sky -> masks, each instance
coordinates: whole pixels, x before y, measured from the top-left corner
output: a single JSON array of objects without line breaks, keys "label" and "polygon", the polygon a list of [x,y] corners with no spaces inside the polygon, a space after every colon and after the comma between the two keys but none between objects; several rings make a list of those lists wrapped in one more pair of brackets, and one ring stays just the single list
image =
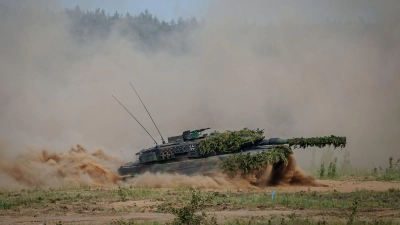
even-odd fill
[{"label": "sky", "polygon": [[[112,15],[117,11],[124,15],[129,12],[132,15],[136,15],[148,9],[151,14],[155,15],[161,20],[169,22],[173,19],[176,20],[180,17],[185,19],[195,17],[199,20],[211,21],[231,20],[235,20],[247,22],[265,23],[292,20],[300,22],[323,22],[327,20],[333,21],[346,20],[357,20],[361,18],[367,21],[376,21],[380,19],[388,19],[398,18],[398,11],[400,7],[400,1],[396,0],[333,0],[329,1],[311,0],[299,0],[295,1],[287,0],[249,0],[245,1],[239,0],[220,0],[216,1],[208,0],[170,0],[166,1],[154,0],[116,0],[112,1],[104,0],[38,0],[34,1],[22,0],[0,0],[0,3],[4,3],[14,5],[22,5],[30,7],[41,6],[45,5],[49,8],[73,8],[78,5],[81,9],[93,11],[96,9],[104,9],[108,14]],[[298,21],[300,17],[302,20]]]},{"label": "sky", "polygon": [[161,0],[134,0],[136,1],[128,0],[107,1],[103,0],[59,0],[61,4],[64,8],[72,8],[79,4],[81,9],[95,10],[96,8],[104,9],[107,13],[112,14],[116,11],[124,15],[128,12],[132,15],[136,15],[148,9],[152,14],[157,16],[160,20],[169,21],[173,19],[178,19],[179,17],[186,18],[195,17],[200,19],[204,17],[206,6],[209,1],[183,0],[159,1]]}]

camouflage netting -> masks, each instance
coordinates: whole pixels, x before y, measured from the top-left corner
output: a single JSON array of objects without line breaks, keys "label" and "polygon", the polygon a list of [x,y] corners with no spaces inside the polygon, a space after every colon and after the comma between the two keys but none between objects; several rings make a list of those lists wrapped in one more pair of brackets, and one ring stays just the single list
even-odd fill
[{"label": "camouflage netting", "polygon": [[274,148],[267,151],[263,151],[252,154],[249,152],[246,154],[241,153],[232,155],[227,158],[221,162],[220,167],[226,172],[231,175],[235,175],[236,171],[241,171],[244,175],[251,171],[264,169],[267,164],[274,164],[282,161],[286,164],[288,163],[289,155],[293,153],[292,149],[286,145],[279,145]]},{"label": "camouflage netting", "polygon": [[214,155],[224,153],[228,153],[232,152],[239,151],[242,145],[247,142],[253,142],[264,138],[263,131],[259,130],[251,130],[247,128],[237,131],[226,131],[222,133],[216,131],[212,132],[208,138],[203,139],[199,142],[200,154],[205,155]]},{"label": "camouflage netting", "polygon": [[[286,145],[277,145],[273,148],[266,151],[257,152],[252,154],[249,152],[246,154],[235,154],[230,156],[221,162],[221,168],[225,171],[231,174],[240,171],[244,174],[249,173],[249,171],[265,168],[266,164],[273,164],[283,161],[286,165],[289,159],[289,155],[293,153],[291,147],[295,148],[318,147],[320,148],[333,145],[335,148],[340,147],[342,148],[346,146],[346,137],[339,137],[331,135],[331,136],[307,138],[296,138],[288,139]],[[215,131],[208,137],[200,141],[199,146],[201,155],[215,155],[235,152],[239,152],[244,143],[253,142],[264,138],[262,130],[252,130],[245,128],[238,131],[227,131],[220,133]]]},{"label": "camouflage netting", "polygon": [[295,138],[289,139],[287,140],[289,145],[290,146],[294,146],[292,147],[296,148],[319,147],[320,148],[333,145],[335,149],[336,148],[338,147],[343,148],[346,146],[346,137],[339,137],[333,135],[329,136],[321,137],[306,138],[300,137],[302,138]]},{"label": "camouflage netting", "polygon": [[[262,130],[251,130],[247,128],[237,131],[226,131],[222,133],[215,131],[207,138],[203,139],[199,142],[200,153],[203,155],[214,155],[233,152],[239,151],[244,143],[250,142],[254,143],[254,141],[259,140],[264,138]],[[298,138],[287,139],[287,143],[290,147],[297,148],[317,147],[321,148],[333,145],[335,149],[336,147],[344,148],[346,145],[346,137],[339,137],[332,135],[330,136],[321,137],[303,138],[304,137]]]}]

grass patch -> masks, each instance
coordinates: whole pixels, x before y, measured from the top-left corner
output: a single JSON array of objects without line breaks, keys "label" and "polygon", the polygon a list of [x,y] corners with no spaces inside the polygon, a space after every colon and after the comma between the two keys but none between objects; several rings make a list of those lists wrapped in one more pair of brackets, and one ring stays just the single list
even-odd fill
[{"label": "grass patch", "polygon": [[160,225],[163,223],[156,222],[158,221],[146,222],[139,222],[132,219],[130,220],[118,219],[120,220],[115,220],[110,223],[110,225]]},{"label": "grass patch", "polygon": [[211,201],[218,206],[225,204],[236,209],[271,209],[283,207],[289,209],[347,209],[351,208],[355,199],[359,199],[358,210],[367,210],[372,208],[389,209],[400,209],[400,190],[396,189],[392,190],[383,192],[363,190],[349,193],[327,192],[312,192],[280,193],[275,192],[275,198],[272,200],[269,192],[260,192],[230,193],[228,197],[220,197],[219,195]]},{"label": "grass patch", "polygon": [[7,209],[11,209],[12,207],[13,206],[9,203],[5,201],[1,200],[0,201],[0,209],[6,210]]},{"label": "grass patch", "polygon": [[[390,189],[387,191],[373,191],[361,190],[347,193],[333,192],[325,192],[305,191],[292,193],[290,192],[275,192],[275,198],[272,200],[270,192],[254,191],[241,192],[231,191],[221,191],[199,192],[203,195],[210,194],[214,197],[208,201],[208,206],[203,209],[207,210],[223,210],[224,208],[235,209],[248,209],[252,210],[267,209],[273,209],[277,207],[283,207],[289,209],[349,209],[353,204],[355,198],[359,200],[358,210],[377,209],[389,209],[400,210],[400,189]],[[10,191],[3,191],[0,195],[0,209],[6,210],[18,207],[38,207],[61,201],[63,203],[81,202],[85,203],[98,202],[105,202],[110,203],[131,200],[140,200],[161,201],[174,204],[174,206],[181,206],[186,202],[190,202],[192,197],[192,189],[187,188],[165,189],[124,188],[110,190],[100,189],[87,190],[83,189],[58,189],[44,190],[36,189],[32,190]],[[124,196],[122,200],[120,192],[124,192]]]},{"label": "grass patch", "polygon": [[114,202],[132,200],[160,199],[163,192],[163,190],[159,189],[126,188],[112,189],[99,189],[89,188],[86,186],[68,186],[63,188],[53,189],[54,188],[46,189],[28,189],[15,191],[4,190],[0,191],[0,209],[11,209],[17,207],[37,207],[44,206],[50,203],[56,204],[61,202],[66,203],[79,202],[86,203],[102,201]]},{"label": "grass patch", "polygon": [[264,218],[266,217],[253,217],[249,219],[234,219],[223,224],[228,225],[350,225],[348,224],[355,225],[387,225],[400,224],[390,220],[383,220],[379,219],[371,220],[359,220],[355,222],[349,223],[349,221],[333,221],[330,219],[324,219],[314,220],[310,218],[305,218],[299,217],[295,215],[291,215],[286,217],[280,216]]},{"label": "grass patch", "polygon": [[[311,170],[311,174],[316,177],[320,179],[344,180],[348,180],[355,179],[361,181],[400,181],[400,158],[395,161],[393,157],[390,156],[388,165],[386,168],[380,167],[375,167],[371,170],[364,170],[356,168],[352,168],[346,160],[346,158],[344,159],[345,165],[342,161],[342,167],[340,168],[337,167],[337,157],[330,162],[328,167],[326,167],[325,163],[322,163],[317,170]],[[344,156],[347,157],[347,155]]]},{"label": "grass patch", "polygon": [[[374,191],[360,190],[348,193],[304,191],[298,192],[275,192],[275,198],[271,199],[271,193],[263,191],[204,191],[187,188],[161,189],[121,187],[117,189],[89,189],[85,187],[70,187],[66,188],[42,190],[38,189],[14,191],[0,191],[0,214],[9,215],[15,207],[37,209],[44,208],[55,201],[52,207],[52,213],[63,213],[63,209],[85,215],[92,212],[99,204],[107,205],[117,202],[142,200],[149,201],[162,201],[148,212],[170,213],[177,216],[172,224],[215,224],[217,220],[212,216],[214,211],[239,210],[301,210],[309,210],[310,219],[296,214],[288,216],[272,216],[263,218],[253,217],[242,217],[235,219],[224,220],[224,224],[396,224],[392,221],[386,220],[374,220],[377,212],[384,211],[400,211],[400,190],[392,188],[385,191]],[[160,224],[156,222],[142,222],[121,219],[115,220],[110,224]],[[129,212],[135,211],[139,212],[141,208],[119,211],[113,211],[119,215]],[[392,218],[399,218],[400,214],[393,214]]]}]

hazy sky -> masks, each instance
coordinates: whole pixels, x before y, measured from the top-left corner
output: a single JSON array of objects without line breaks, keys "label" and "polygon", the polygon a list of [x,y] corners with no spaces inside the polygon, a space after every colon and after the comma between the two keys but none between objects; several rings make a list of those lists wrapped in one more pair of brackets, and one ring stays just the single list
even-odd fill
[{"label": "hazy sky", "polygon": [[146,9],[148,9],[152,14],[157,16],[161,20],[169,21],[172,19],[176,19],[180,17],[186,18],[195,16],[197,18],[202,18],[205,13],[205,6],[211,2],[207,0],[206,1],[186,0],[185,1],[179,0],[161,1],[157,0],[119,0],[115,1],[99,0],[59,0],[63,7],[73,8],[77,5],[84,9],[94,10],[98,8],[103,9],[108,13],[112,14],[116,11],[125,15],[128,12],[134,15],[138,14]]},{"label": "hazy sky", "polygon": [[[377,7],[380,3],[388,0],[377,1],[373,0],[355,0],[350,2],[346,1],[323,1],[309,0],[289,1],[285,0],[279,1],[273,1],[269,0],[263,1],[257,0],[249,1],[261,5],[255,11],[247,1],[239,1],[235,0],[229,1],[193,0],[171,0],[167,1],[151,0],[117,0],[113,1],[101,0],[59,0],[62,6],[70,8],[74,7],[78,5],[83,9],[95,10],[96,8],[104,9],[107,13],[112,14],[116,11],[124,14],[129,13],[135,15],[147,9],[154,15],[156,15],[159,19],[167,21],[181,17],[186,18],[194,16],[199,19],[206,18],[208,13],[218,10],[222,14],[227,11],[232,11],[239,16],[244,15],[248,20],[267,21],[275,21],[281,19],[283,14],[289,17],[296,17],[300,14],[314,21],[330,19],[332,20],[345,19],[357,19],[361,17],[368,20],[374,20]],[[250,9],[254,13],[249,13]],[[356,2],[362,4],[355,4]]]}]

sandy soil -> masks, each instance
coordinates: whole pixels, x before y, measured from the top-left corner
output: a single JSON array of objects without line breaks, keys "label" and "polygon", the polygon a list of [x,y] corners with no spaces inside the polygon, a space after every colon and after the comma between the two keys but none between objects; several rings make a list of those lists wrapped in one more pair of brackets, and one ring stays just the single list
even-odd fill
[{"label": "sandy soil", "polygon": [[[75,213],[70,205],[59,205],[64,209],[61,213],[50,206],[44,207],[40,209],[33,209],[19,208],[11,210],[0,216],[0,225],[5,224],[55,224],[60,221],[64,224],[109,224],[122,219],[125,220],[133,219],[136,221],[154,221],[165,222],[172,221],[174,216],[169,214],[149,212],[150,207],[161,203],[154,201],[128,201],[124,202],[115,202],[103,205],[98,205],[90,210],[92,213],[80,214]],[[390,188],[400,189],[400,182],[388,182],[368,181],[364,182],[358,181],[337,181],[325,180],[318,182],[328,185],[327,187],[288,186],[272,187],[265,188],[261,191],[275,190],[275,192],[288,192],[309,191],[326,192],[330,191],[343,192],[349,192],[360,189],[384,191]],[[300,210],[277,209],[273,210],[247,211],[246,210],[232,211],[217,211],[212,213],[220,222],[233,217],[252,216],[289,215],[293,213],[310,216],[318,217],[320,210]],[[399,213],[392,210],[381,210],[373,213],[377,216],[388,215],[394,215]],[[99,210],[102,206],[103,210]],[[104,209],[112,209],[111,211]],[[140,212],[132,212],[134,211],[142,211]]]}]

